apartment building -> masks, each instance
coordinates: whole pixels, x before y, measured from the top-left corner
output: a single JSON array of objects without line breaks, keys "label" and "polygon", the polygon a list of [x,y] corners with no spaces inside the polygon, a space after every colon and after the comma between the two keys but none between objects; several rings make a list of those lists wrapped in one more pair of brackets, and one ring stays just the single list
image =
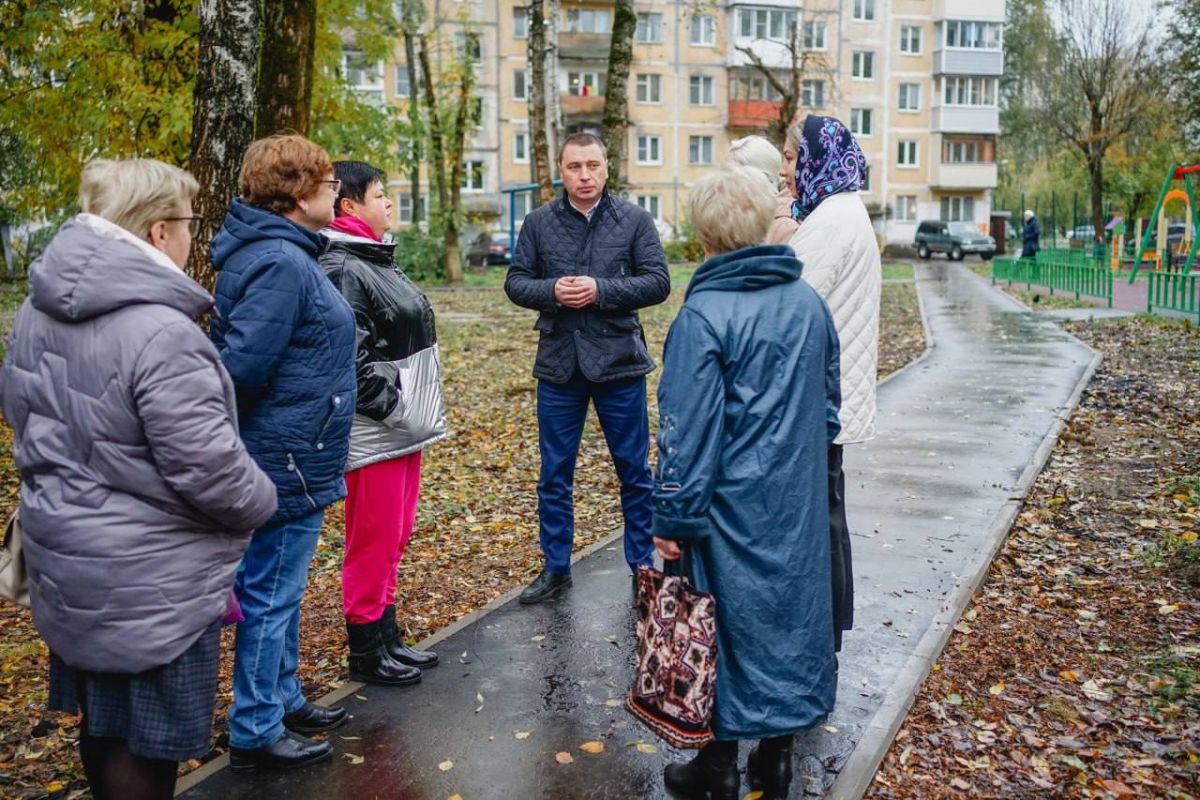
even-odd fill
[{"label": "apartment building", "polygon": [[[731,140],[761,131],[778,115],[780,96],[746,50],[789,87],[793,57],[801,61],[801,112],[836,115],[856,134],[869,162],[868,182],[862,192],[882,240],[911,243],[918,220],[967,221],[987,229],[997,175],[995,142],[999,132],[998,79],[1002,73],[1005,0],[640,0],[635,4],[639,19],[629,83],[629,139],[622,173],[628,198],[650,211],[664,232],[685,219],[689,186],[723,159]],[[527,3],[520,0],[434,0],[431,10],[440,29],[477,55],[480,128],[465,156],[464,203],[478,226],[517,227],[530,206],[530,195],[514,189],[530,182],[529,84]],[[563,131],[600,130],[613,11],[612,3],[562,0],[553,72]],[[407,103],[407,77],[400,57],[381,72],[385,102]],[[394,176],[401,224],[410,224],[414,216],[403,176]],[[789,43],[795,30],[799,53]]]}]

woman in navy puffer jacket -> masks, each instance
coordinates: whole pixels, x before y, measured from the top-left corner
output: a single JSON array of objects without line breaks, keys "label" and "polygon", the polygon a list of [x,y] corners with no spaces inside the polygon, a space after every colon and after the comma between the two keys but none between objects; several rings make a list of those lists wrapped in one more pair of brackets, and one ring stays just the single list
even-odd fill
[{"label": "woman in navy puffer jacket", "polygon": [[213,265],[219,272],[211,336],[236,386],[242,436],[249,453],[276,483],[280,510],[253,538],[244,558],[235,588],[246,618],[238,628],[230,729],[231,758],[234,769],[299,766],[330,757],[329,742],[315,742],[304,735],[332,729],[346,721],[344,708],[322,709],[305,701],[296,678],[300,606],[326,507],[345,496],[344,470],[355,403],[355,326],[352,311],[318,266],[317,258],[328,242],[317,232],[332,220],[337,185],[327,153],[301,136],[272,136],[250,145],[241,168],[241,198],[235,200],[212,246]]}]

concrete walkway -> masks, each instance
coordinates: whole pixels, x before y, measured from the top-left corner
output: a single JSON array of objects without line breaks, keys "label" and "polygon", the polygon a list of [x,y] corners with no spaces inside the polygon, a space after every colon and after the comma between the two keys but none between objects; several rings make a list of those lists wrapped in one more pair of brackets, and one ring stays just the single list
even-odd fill
[{"label": "concrete walkway", "polygon": [[[924,358],[881,385],[878,439],[846,450],[850,523],[855,532],[856,625],[842,653],[838,707],[826,725],[800,737],[793,797],[857,798],[864,791],[924,677],[998,547],[1030,482],[1035,477],[1096,362],[1094,353],[1047,320],[1026,311],[956,263],[918,266],[916,279],[934,344]],[[443,663],[416,688],[395,690],[351,685],[338,692],[355,718],[333,736],[335,760],[297,773],[236,777],[218,761],[191,776],[182,787],[187,798],[391,798],[415,800],[534,798],[660,798],[662,765],[687,756],[665,748],[618,707],[632,675],[633,627],[629,581],[617,540],[599,545],[577,563],[572,591],[551,604],[523,609],[508,596],[435,637]],[[602,754],[583,753],[580,743],[603,742]],[[570,753],[571,763],[558,763],[556,753]]]}]

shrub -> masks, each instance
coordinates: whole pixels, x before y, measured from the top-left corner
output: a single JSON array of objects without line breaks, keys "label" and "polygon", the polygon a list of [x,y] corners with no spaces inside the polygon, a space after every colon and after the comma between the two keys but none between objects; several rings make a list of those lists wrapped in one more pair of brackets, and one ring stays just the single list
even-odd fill
[{"label": "shrub", "polygon": [[689,223],[684,222],[674,226],[674,235],[670,240],[664,243],[664,249],[668,261],[673,263],[682,262],[701,263],[704,259],[703,250],[699,242],[694,229]]},{"label": "shrub", "polygon": [[414,226],[395,234],[394,240],[396,244],[395,259],[397,266],[413,281],[427,283],[440,283],[445,281],[445,248],[440,233],[436,231],[426,232]]}]

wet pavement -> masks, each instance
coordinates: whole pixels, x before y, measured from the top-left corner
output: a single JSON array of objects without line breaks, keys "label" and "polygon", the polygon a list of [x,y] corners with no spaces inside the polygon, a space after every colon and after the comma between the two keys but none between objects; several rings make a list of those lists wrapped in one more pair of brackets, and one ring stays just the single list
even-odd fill
[{"label": "wet pavement", "polygon": [[[799,737],[792,797],[860,797],[937,653],[990,562],[1026,490],[1093,365],[1094,353],[1047,320],[1028,312],[956,264],[918,266],[917,283],[935,346],[924,357],[880,386],[878,438],[845,451],[849,521],[855,533],[856,623],[842,651],[838,704],[827,724]],[[509,597],[436,637],[443,663],[414,688],[347,687],[339,692],[354,717],[334,734],[335,760],[295,773],[236,776],[216,762],[181,785],[187,798],[393,798],[403,800],[538,798],[662,798],[662,765],[686,756],[662,745],[619,707],[633,668],[633,596],[618,539],[596,549],[574,567],[575,585],[562,597],[540,606],[521,607]],[[604,744],[603,753],[589,754],[578,747],[593,740]],[[558,763],[557,753],[570,753],[571,763]]]}]

